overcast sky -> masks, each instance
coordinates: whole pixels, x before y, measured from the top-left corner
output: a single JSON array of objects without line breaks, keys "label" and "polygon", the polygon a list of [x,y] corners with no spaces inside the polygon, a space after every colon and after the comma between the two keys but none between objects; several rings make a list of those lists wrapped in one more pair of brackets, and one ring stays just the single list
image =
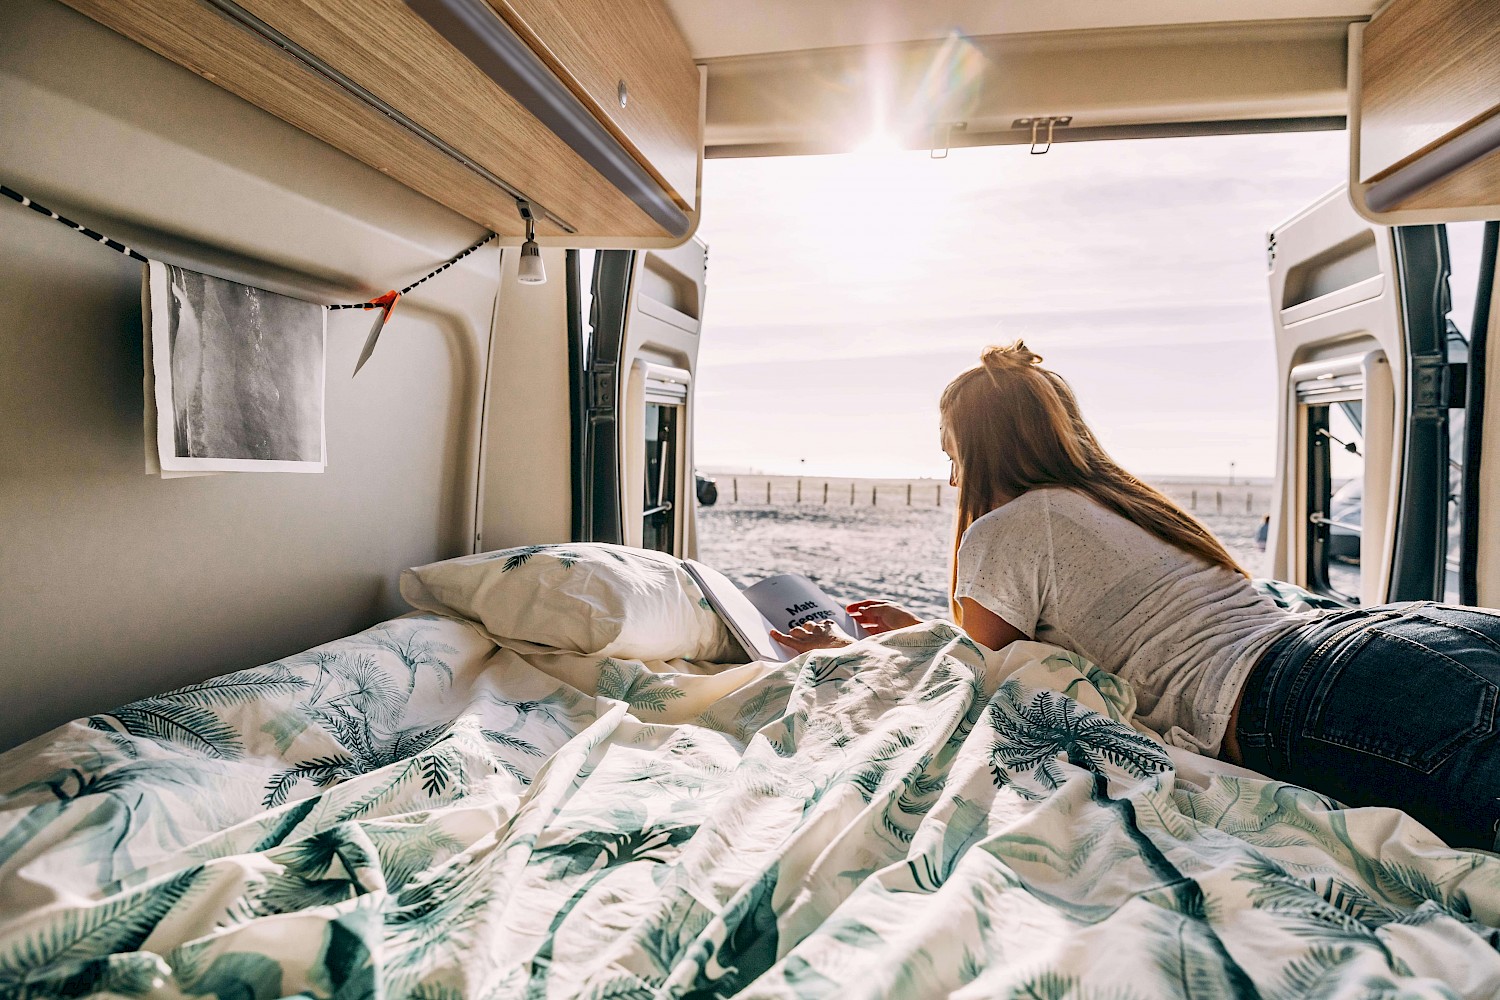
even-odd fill
[{"label": "overcast sky", "polygon": [[704,169],[701,237],[710,245],[705,330],[699,361],[696,452],[698,467],[859,476],[947,476],[947,464],[938,447],[936,400],[944,385],[987,344],[1022,337],[1074,386],[1089,420],[1118,462],[1143,475],[1225,475],[1233,461],[1240,476],[1274,473],[1275,380],[1264,233],[1335,187],[1347,172],[1345,132],[1060,144],[1041,157],[1019,147],[955,150],[942,161],[921,152],[707,161]]}]

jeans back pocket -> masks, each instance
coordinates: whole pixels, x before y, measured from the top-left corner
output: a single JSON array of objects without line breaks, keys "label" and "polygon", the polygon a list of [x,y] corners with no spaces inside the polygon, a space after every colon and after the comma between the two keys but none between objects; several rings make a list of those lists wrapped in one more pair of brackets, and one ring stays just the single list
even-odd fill
[{"label": "jeans back pocket", "polygon": [[[1488,678],[1500,676],[1500,652],[1493,642],[1477,642],[1428,619],[1408,618],[1366,630],[1331,654],[1324,675],[1316,680],[1301,736],[1390,760],[1429,775],[1467,741],[1494,731],[1498,685]],[[1472,667],[1455,656],[1473,659]]]}]

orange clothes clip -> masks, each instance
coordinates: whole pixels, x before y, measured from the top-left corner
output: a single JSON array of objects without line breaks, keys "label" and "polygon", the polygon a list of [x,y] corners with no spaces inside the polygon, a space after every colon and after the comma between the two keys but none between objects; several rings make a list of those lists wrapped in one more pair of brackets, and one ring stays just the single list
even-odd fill
[{"label": "orange clothes clip", "polygon": [[380,307],[383,312],[382,325],[388,321],[391,313],[402,297],[402,293],[393,289],[375,298],[370,300],[370,305]]}]

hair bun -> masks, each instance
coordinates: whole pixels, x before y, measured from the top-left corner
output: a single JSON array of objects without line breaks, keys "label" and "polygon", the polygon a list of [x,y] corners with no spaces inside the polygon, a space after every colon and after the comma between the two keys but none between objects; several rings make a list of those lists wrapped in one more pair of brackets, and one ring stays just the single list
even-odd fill
[{"label": "hair bun", "polygon": [[1044,359],[1026,347],[1023,341],[1018,339],[1008,346],[993,345],[985,348],[981,355],[981,364],[991,372],[998,371],[1024,369],[1040,365]]}]

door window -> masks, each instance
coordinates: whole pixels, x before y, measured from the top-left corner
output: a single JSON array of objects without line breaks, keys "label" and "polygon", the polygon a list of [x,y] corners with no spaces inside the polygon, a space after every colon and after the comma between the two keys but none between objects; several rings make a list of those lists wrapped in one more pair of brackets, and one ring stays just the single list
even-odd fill
[{"label": "door window", "polygon": [[677,499],[677,456],[681,406],[650,402],[645,406],[645,427],[646,431],[642,546],[646,548],[670,553],[674,551]]},{"label": "door window", "polygon": [[1307,577],[1313,590],[1353,604],[1358,604],[1361,587],[1364,473],[1363,412],[1362,400],[1356,398],[1306,405],[1305,413],[1308,496]]}]

